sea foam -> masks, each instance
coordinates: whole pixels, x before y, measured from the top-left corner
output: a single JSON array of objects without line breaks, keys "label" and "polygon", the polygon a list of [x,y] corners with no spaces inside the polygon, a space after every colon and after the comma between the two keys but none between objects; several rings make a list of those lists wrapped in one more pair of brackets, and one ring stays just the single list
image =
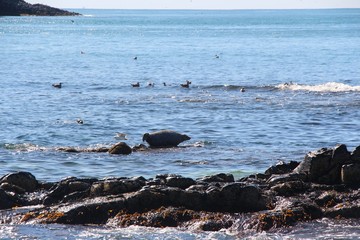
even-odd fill
[{"label": "sea foam", "polygon": [[334,82],[328,82],[323,84],[315,85],[304,85],[291,82],[289,83],[285,83],[275,86],[278,88],[282,90],[302,91],[317,92],[351,92],[360,91],[360,86],[353,86],[342,83]]}]

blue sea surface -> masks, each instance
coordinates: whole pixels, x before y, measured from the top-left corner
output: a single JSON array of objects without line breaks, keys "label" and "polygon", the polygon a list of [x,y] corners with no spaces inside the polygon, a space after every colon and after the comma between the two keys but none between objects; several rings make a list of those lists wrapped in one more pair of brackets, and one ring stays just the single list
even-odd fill
[{"label": "blue sea surface", "polygon": [[[222,172],[234,174],[236,178],[263,171],[280,161],[301,161],[307,152],[344,143],[350,152],[360,144],[358,130],[360,126],[360,9],[314,10],[252,10],[228,11],[122,10],[97,10],[75,9],[84,16],[75,17],[0,17],[0,130],[0,175],[18,171],[29,171],[42,181],[57,181],[68,176],[82,177],[139,176],[150,178],[163,173],[172,173],[194,178]],[[161,149],[118,156],[101,153],[68,153],[56,150],[61,147],[72,147],[82,149],[109,146],[121,140],[115,138],[118,132],[127,134],[126,143],[132,146],[142,143],[142,134],[162,129],[172,129],[188,135],[192,138],[175,149]],[[187,80],[193,82],[188,89],[179,86]],[[14,231],[21,235],[32,231],[26,228]],[[56,235],[58,230],[42,228],[48,234]],[[52,83],[62,82],[62,89],[53,88]],[[140,88],[132,88],[131,83],[140,82]],[[129,233],[133,238],[137,236],[135,230]],[[82,119],[85,124],[78,124],[76,119]],[[181,238],[181,233],[171,233]]]}]

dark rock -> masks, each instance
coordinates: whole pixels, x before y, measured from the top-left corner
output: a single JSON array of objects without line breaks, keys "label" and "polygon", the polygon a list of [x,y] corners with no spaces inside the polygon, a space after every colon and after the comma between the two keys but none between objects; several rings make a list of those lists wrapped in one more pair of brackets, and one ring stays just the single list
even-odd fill
[{"label": "dark rock", "polygon": [[110,154],[122,154],[127,155],[132,153],[132,151],[131,147],[130,147],[124,142],[120,142],[116,144],[111,147],[108,151]]},{"label": "dark rock", "polygon": [[338,202],[339,204],[339,200],[337,199],[336,192],[332,192],[334,191],[330,192],[325,192],[320,195],[320,196],[315,199],[316,204],[317,204],[322,207],[328,208],[330,207],[334,207]]},{"label": "dark rock", "polygon": [[171,190],[167,189],[168,193],[160,191],[157,189],[148,188],[144,188],[139,191],[127,194],[126,197],[126,209],[131,212],[140,212],[151,209],[156,209],[161,207],[162,206],[169,206],[172,201],[174,201],[174,194],[171,195]]},{"label": "dark rock", "polygon": [[299,180],[297,181],[291,181],[283,183],[278,184],[272,187],[271,186],[271,190],[275,191],[278,195],[283,196],[292,196],[298,193],[304,192],[305,191],[310,188],[310,184],[308,183],[304,183],[303,181]]},{"label": "dark rock", "polygon": [[91,184],[87,182],[79,181],[71,181],[70,183],[69,181],[68,188],[69,186],[69,191],[70,193],[82,191],[89,190],[91,186]]},{"label": "dark rock", "polygon": [[191,186],[192,185],[196,184],[196,181],[190,178],[180,177],[176,176],[178,177],[167,177],[166,180],[166,185],[172,187],[177,187],[183,189],[185,189]]},{"label": "dark rock", "polygon": [[48,16],[73,16],[80,15],[80,14],[63,10],[55,8],[40,4],[30,4],[22,0],[0,0],[0,16],[18,16],[25,15]]},{"label": "dark rock", "polygon": [[[52,204],[61,202],[67,195],[78,192],[86,192],[90,191],[91,184],[97,181],[98,180],[94,178],[84,179],[79,179],[74,177],[70,177],[65,179],[64,179],[50,188],[48,194],[46,194],[43,200],[43,204],[46,205],[50,205]],[[68,196],[67,199],[71,199],[74,197],[72,196]]]},{"label": "dark rock", "polygon": [[209,182],[234,182],[234,178],[232,174],[229,174],[222,173],[218,174],[209,176],[205,176],[204,178],[197,179],[198,181]]},{"label": "dark rock", "polygon": [[81,191],[73,192],[64,196],[62,201],[61,202],[63,203],[77,201],[83,199],[87,197],[89,197],[90,193],[90,191],[88,190],[83,190],[85,191]]},{"label": "dark rock", "polygon": [[1,178],[0,183],[0,184],[7,183],[11,185],[13,185],[25,190],[27,192],[32,192],[36,190],[38,186],[38,182],[34,176],[30,173],[26,172],[18,172],[14,173],[11,173],[6,175]]},{"label": "dark rock", "polygon": [[307,221],[320,218],[323,216],[321,209],[315,205],[306,201],[302,202],[295,202],[290,206],[285,207],[280,210],[269,211],[258,215],[258,222],[256,228],[259,231],[266,231],[275,228],[287,227],[295,225],[299,221]]},{"label": "dark rock", "polygon": [[202,222],[200,228],[204,231],[218,231],[222,229],[226,229],[232,226],[233,222],[234,221],[219,220],[215,220],[211,219],[213,220],[208,220],[204,222]]},{"label": "dark rock", "polygon": [[0,188],[8,192],[13,192],[17,194],[24,194],[26,191],[22,188],[15,185],[10,184],[5,182],[0,185]]},{"label": "dark rock", "polygon": [[98,148],[88,148],[81,151],[86,152],[100,153],[104,153],[109,151],[109,148],[105,147],[102,147]]},{"label": "dark rock", "polygon": [[56,203],[61,202],[65,195],[67,195],[69,192],[68,184],[63,182],[60,182],[51,189],[50,188],[50,192],[44,197],[43,204],[46,205],[50,205]]},{"label": "dark rock", "polygon": [[140,179],[135,180],[127,179],[109,179],[107,180],[99,181],[92,184],[90,191],[90,196],[94,196],[115,195],[124,193],[133,192],[138,190],[142,188],[145,184],[145,182]]},{"label": "dark rock", "polygon": [[356,163],[360,163],[360,146],[358,146],[358,148],[357,146],[351,154],[351,158],[352,162]]},{"label": "dark rock", "polygon": [[351,164],[343,165],[341,169],[341,182],[348,185],[360,185],[360,163],[356,163],[358,164]]},{"label": "dark rock", "polygon": [[221,197],[217,200],[222,202],[222,211],[235,212],[250,212],[263,210],[267,209],[265,200],[261,194],[260,189],[255,186],[247,186],[243,184],[239,183],[229,183],[222,188],[220,192]]},{"label": "dark rock", "polygon": [[81,151],[73,147],[59,147],[55,150],[60,151],[71,153],[77,153]]},{"label": "dark rock", "polygon": [[[0,208],[10,210],[0,211],[0,222],[12,223],[27,222],[32,223],[89,224],[105,224],[125,226],[134,225],[157,227],[173,227],[197,229],[205,231],[217,231],[229,228],[234,229],[245,226],[250,230],[265,231],[271,229],[292,226],[300,221],[307,221],[323,217],[336,218],[360,218],[360,206],[358,182],[360,164],[353,161],[343,144],[333,149],[322,149],[317,152],[309,153],[305,158],[306,164],[302,163],[292,171],[296,164],[284,163],[269,169],[268,174],[254,174],[234,183],[233,175],[219,174],[195,180],[172,174],[162,174],[148,180],[142,177],[126,178],[91,179],[66,178],[56,183],[38,183],[32,193],[25,190],[23,181],[16,181],[23,174],[6,175],[0,179]],[[29,211],[24,208],[13,210],[8,209],[16,206],[29,206]]]},{"label": "dark rock", "polygon": [[304,174],[289,173],[291,174],[275,175],[270,177],[267,181],[270,185],[273,185],[281,183],[285,183],[291,181],[301,181],[307,178],[306,177]]},{"label": "dark rock", "polygon": [[352,205],[348,204],[340,203],[339,204],[334,206],[334,208],[329,209],[324,213],[324,217],[333,218],[360,218],[360,202],[359,202],[356,204],[353,203]]},{"label": "dark rock", "polygon": [[299,162],[294,161],[288,162],[290,163],[286,163],[282,161],[276,164],[277,165],[272,166],[265,171],[266,176],[267,175],[280,174],[284,174],[292,172],[299,164]]},{"label": "dark rock", "polygon": [[346,145],[338,145],[333,149],[329,149],[323,148],[315,152],[311,152],[306,155],[305,158],[294,171],[296,173],[305,174],[310,182],[314,182],[326,184],[335,184],[340,183],[340,171],[342,164],[350,160],[350,154],[347,150]]},{"label": "dark rock", "polygon": [[46,223],[52,223],[75,224],[105,224],[108,219],[115,216],[117,212],[125,208],[125,202],[124,198],[120,198],[110,199],[100,199],[89,203],[77,204],[69,208],[64,212],[57,218],[51,218],[51,212],[47,217],[46,215],[42,216]]},{"label": "dark rock", "polygon": [[0,209],[8,209],[16,206],[16,202],[14,198],[8,194],[2,189],[0,189]]},{"label": "dark rock", "polygon": [[135,145],[132,149],[134,151],[143,151],[148,150],[147,146],[143,144],[137,144],[139,145]]}]

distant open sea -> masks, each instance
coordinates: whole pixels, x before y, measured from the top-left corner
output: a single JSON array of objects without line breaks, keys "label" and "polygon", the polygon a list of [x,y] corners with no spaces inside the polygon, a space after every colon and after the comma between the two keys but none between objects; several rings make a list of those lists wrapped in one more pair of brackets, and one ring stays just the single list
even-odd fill
[{"label": "distant open sea", "polygon": [[[360,9],[316,10],[243,10],[239,11],[101,10],[74,9],[84,15],[79,17],[0,17],[0,176],[15,171],[30,171],[38,180],[57,181],[68,176],[82,177],[139,176],[150,178],[163,173],[171,173],[193,178],[224,172],[233,174],[236,179],[257,172],[261,172],[280,161],[301,161],[307,152],[344,143],[350,152],[360,144]],[[11,238],[126,239],[233,239],[246,237],[266,239],[279,238],[360,238],[359,221],[343,222],[323,219],[279,232],[251,235],[238,229],[230,232],[204,233],[167,229],[88,227],[53,225],[40,226],[18,225],[0,225],[0,238]],[[106,153],[64,153],[55,149],[67,146],[82,149],[112,145],[117,142],[116,133],[126,133],[130,147],[141,143],[144,133],[163,129],[172,129],[189,135],[192,139],[182,144],[183,148],[137,152],[127,156],[113,156]],[[187,80],[192,82],[188,90],[179,86]],[[62,82],[62,89],[53,88],[52,83]],[[131,83],[140,82],[140,88],[132,88]],[[82,119],[84,123],[79,125],[76,119]]]}]

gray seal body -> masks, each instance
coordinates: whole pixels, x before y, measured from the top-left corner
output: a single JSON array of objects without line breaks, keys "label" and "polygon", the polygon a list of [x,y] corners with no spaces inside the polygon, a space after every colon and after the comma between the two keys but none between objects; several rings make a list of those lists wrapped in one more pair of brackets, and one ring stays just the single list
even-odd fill
[{"label": "gray seal body", "polygon": [[159,131],[150,133],[145,133],[143,136],[143,141],[146,141],[150,146],[151,147],[174,147],[178,146],[181,142],[192,139],[188,136],[171,130],[163,130]]}]

